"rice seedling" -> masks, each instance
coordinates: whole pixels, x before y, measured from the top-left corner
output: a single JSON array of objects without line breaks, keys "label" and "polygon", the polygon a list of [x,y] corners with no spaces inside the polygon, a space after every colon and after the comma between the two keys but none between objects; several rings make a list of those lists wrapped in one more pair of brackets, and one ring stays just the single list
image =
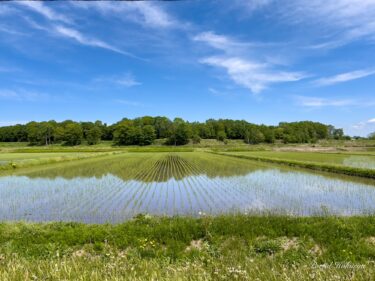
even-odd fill
[{"label": "rice seedling", "polygon": [[270,158],[288,160],[307,162],[324,163],[322,164],[340,165],[350,167],[368,169],[375,169],[375,159],[374,155],[366,154],[365,155],[352,153],[342,153],[302,152],[297,152],[263,151],[252,151],[250,152],[232,152],[229,154]]},{"label": "rice seedling", "polygon": [[298,216],[308,216],[320,214],[351,215],[373,214],[375,210],[375,190],[373,181],[357,179],[349,177],[320,174],[257,162],[202,152],[163,153],[127,153],[80,160],[67,163],[60,163],[46,167],[16,170],[12,174],[0,177],[0,220],[53,221],[73,221],[91,223],[119,223],[141,213],[173,216],[178,215],[189,216],[214,215],[232,213],[263,214],[286,214]]},{"label": "rice seedling", "polygon": [[[336,164],[328,164],[323,161],[320,162],[304,161],[282,158],[277,158],[269,157],[273,154],[267,153],[268,157],[263,156],[259,156],[255,154],[242,152],[240,153],[226,153],[212,152],[212,153],[230,156],[231,157],[253,160],[286,165],[294,167],[299,167],[319,171],[342,174],[346,175],[362,177],[369,178],[375,178],[375,170],[372,168],[373,166],[372,158],[370,158],[371,161],[367,163],[362,161],[358,160],[358,156],[354,156],[346,157],[344,161],[348,166]],[[352,167],[349,165],[360,165],[357,163],[361,163],[362,167],[366,167],[367,168],[356,167]],[[322,154],[321,153],[322,157],[326,157],[329,159],[331,154]],[[356,159],[357,162],[353,162],[353,158]],[[286,156],[289,154],[285,154]]]}]

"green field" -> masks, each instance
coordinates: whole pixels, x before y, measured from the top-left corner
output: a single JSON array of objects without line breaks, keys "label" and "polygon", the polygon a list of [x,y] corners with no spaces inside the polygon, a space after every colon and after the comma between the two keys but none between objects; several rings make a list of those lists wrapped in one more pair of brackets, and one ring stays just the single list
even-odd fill
[{"label": "green field", "polygon": [[27,152],[14,152],[10,153],[6,152],[2,152],[0,155],[0,170],[13,170],[32,166],[39,165],[44,165],[75,160],[77,160],[108,155],[116,153],[114,152]]},{"label": "green field", "polygon": [[346,215],[366,215],[375,213],[375,185],[372,180],[320,173],[299,169],[291,169],[285,166],[270,164],[203,152],[135,152],[95,157],[74,161],[45,165],[40,165],[27,169],[13,169],[11,175],[0,177],[0,220],[41,222],[52,221],[69,221],[91,223],[120,223],[140,213],[145,213],[160,216],[197,216],[202,213],[213,215],[238,213],[307,216],[323,214]]},{"label": "green field", "polygon": [[140,216],[129,222],[117,225],[91,225],[54,223],[50,224],[0,224],[0,280],[268,280],[372,280],[375,273],[374,261],[375,257],[375,217],[336,218],[332,217],[300,218],[280,217],[255,217],[237,216],[204,217],[199,219],[185,218],[151,218]]},{"label": "green field", "polygon": [[[312,167],[288,167],[287,162],[311,163],[349,169],[371,170],[374,157],[368,150],[338,150],[333,147],[331,152],[319,152],[277,151],[281,146],[246,146],[233,144],[228,146],[211,145],[207,142],[201,146],[189,145],[175,148],[158,145],[146,147],[115,147],[108,143],[92,147],[83,145],[73,148],[61,146],[42,147],[14,146],[0,146],[0,162],[4,169],[0,177],[0,235],[0,280],[371,280],[375,274],[375,235],[374,222],[375,183],[373,179],[317,171]],[[306,145],[281,147],[285,149],[305,149]],[[275,163],[264,159],[274,159],[282,161]],[[233,156],[213,154],[212,151]]]},{"label": "green field", "polygon": [[250,152],[230,152],[230,154],[241,155],[245,155],[259,157],[280,159],[287,160],[321,163],[329,164],[346,166],[351,167],[371,169],[375,169],[375,156],[368,153],[333,153],[311,152],[296,152],[290,151],[286,152],[276,151],[254,151]]}]

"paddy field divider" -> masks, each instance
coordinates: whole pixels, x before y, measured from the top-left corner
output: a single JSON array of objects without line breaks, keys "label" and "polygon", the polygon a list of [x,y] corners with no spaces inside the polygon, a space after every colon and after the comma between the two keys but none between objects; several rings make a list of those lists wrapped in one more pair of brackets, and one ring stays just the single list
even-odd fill
[{"label": "paddy field divider", "polygon": [[228,153],[212,152],[207,152],[213,154],[244,159],[272,163],[285,165],[319,171],[355,176],[375,179],[375,170],[352,167],[319,163],[315,162],[307,162],[294,160],[290,160],[275,158],[265,157],[246,155],[237,155]]}]

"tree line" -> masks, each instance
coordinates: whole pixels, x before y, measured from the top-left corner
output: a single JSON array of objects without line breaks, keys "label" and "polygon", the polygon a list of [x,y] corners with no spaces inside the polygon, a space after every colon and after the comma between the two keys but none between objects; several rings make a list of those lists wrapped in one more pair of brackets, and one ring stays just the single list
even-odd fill
[{"label": "tree line", "polygon": [[33,121],[26,124],[0,127],[0,142],[28,142],[32,145],[48,145],[58,143],[62,143],[66,145],[77,145],[85,142],[91,145],[97,144],[102,140],[110,140],[119,145],[150,145],[157,139],[165,139],[165,145],[183,145],[190,142],[199,143],[201,139],[216,139],[225,143],[230,139],[242,139],[246,144],[272,143],[276,141],[286,143],[314,143],[322,139],[341,139],[348,138],[341,129],[337,129],[333,126],[311,121],[291,122],[282,122],[277,126],[258,125],[242,120],[220,119],[209,119],[204,122],[188,122],[179,117],[172,120],[166,117],[159,116],[155,117],[146,116],[133,119],[125,118],[114,124],[108,125],[102,121],[88,122],[77,122],[70,120],[60,122],[52,121],[37,122]]}]

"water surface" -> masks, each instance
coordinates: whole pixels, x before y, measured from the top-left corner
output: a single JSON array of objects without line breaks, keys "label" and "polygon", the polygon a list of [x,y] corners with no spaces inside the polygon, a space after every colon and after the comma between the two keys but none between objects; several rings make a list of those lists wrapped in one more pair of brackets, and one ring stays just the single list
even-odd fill
[{"label": "water surface", "polygon": [[235,212],[250,213],[270,213],[294,215],[312,215],[326,213],[341,215],[375,214],[375,181],[327,174],[319,174],[303,170],[292,169],[240,159],[205,153],[185,153],[134,153],[105,157],[30,169],[24,172],[20,171],[0,177],[0,220],[55,221],[73,221],[90,223],[121,222],[140,213],[147,213],[155,215],[194,215],[231,213]]}]

